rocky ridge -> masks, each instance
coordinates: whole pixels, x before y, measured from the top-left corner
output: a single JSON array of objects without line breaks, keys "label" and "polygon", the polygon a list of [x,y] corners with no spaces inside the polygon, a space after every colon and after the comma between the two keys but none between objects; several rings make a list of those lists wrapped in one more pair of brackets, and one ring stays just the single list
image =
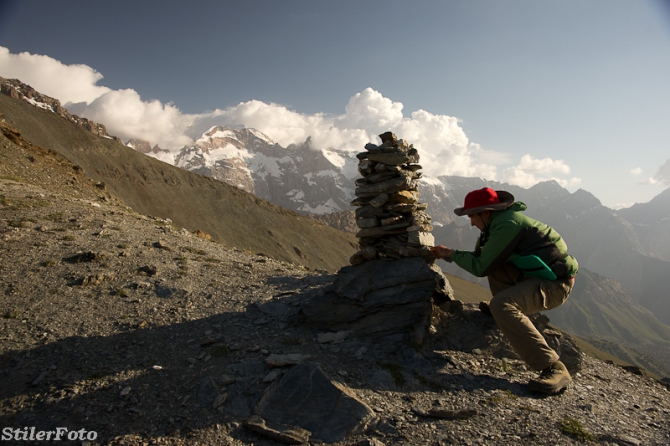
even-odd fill
[{"label": "rocky ridge", "polygon": [[[577,444],[590,437],[604,444],[667,444],[670,433],[670,391],[658,382],[576,353],[578,367],[573,386],[560,396],[544,397],[529,392],[524,384],[533,375],[511,352],[492,320],[467,304],[452,303],[434,324],[434,334],[422,349],[398,346],[391,351],[363,337],[312,328],[302,322],[301,310],[336,278],[262,256],[227,248],[174,226],[171,222],[134,213],[122,205],[66,195],[60,192],[3,179],[0,183],[0,219],[2,340],[0,355],[0,426],[18,429],[29,425],[46,431],[60,426],[97,432],[96,444],[287,444],[327,442],[340,445],[391,444]],[[333,418],[351,428],[345,436],[335,428],[327,430],[262,421],[283,407],[293,407],[292,398],[299,398]],[[328,392],[307,392],[317,382],[338,393],[345,392],[362,413],[334,409]],[[569,339],[538,319],[546,336],[569,347]]]},{"label": "rocky ridge", "polygon": [[[135,213],[58,154],[27,145],[20,139],[20,148],[5,140],[0,171],[0,377],[0,427],[20,444],[42,443],[21,440],[27,426],[46,431],[62,427],[96,432],[96,439],[77,443],[123,445],[150,444],[241,444],[329,443],[343,446],[397,444],[577,444],[592,438],[603,444],[667,444],[670,437],[670,391],[654,379],[581,355],[566,335],[552,328],[543,316],[534,320],[574,373],[574,384],[560,396],[544,397],[528,392],[524,383],[534,375],[515,357],[491,320],[471,305],[455,301],[435,309],[424,344],[417,346],[306,324],[305,309],[335,283],[338,277],[212,242],[203,231],[190,232],[165,219]],[[334,404],[345,398],[347,406]]]},{"label": "rocky ridge", "polygon": [[37,91],[30,86],[16,79],[7,79],[0,77],[0,93],[4,94],[14,99],[24,100],[36,106],[50,111],[84,128],[91,133],[120,142],[120,138],[115,136],[109,135],[104,125],[76,115],[72,114],[62,106],[59,100],[52,98]]}]

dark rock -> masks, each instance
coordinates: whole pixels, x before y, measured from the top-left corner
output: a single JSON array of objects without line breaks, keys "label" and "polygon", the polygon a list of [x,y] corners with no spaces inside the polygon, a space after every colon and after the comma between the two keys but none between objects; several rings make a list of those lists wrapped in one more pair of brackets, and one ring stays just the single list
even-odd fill
[{"label": "dark rock", "polygon": [[640,376],[647,377],[647,374],[645,369],[641,367],[633,365],[626,365],[622,366],[623,369],[629,372]]},{"label": "dark rock", "polygon": [[454,410],[450,410],[439,408],[432,408],[428,410],[422,410],[418,408],[413,408],[412,410],[415,414],[426,417],[430,417],[451,420],[463,420],[474,417],[480,413],[474,409]]},{"label": "dark rock", "polygon": [[394,380],[392,375],[389,371],[385,370],[378,369],[374,369],[369,371],[365,373],[366,378],[371,385],[376,389],[381,390],[387,390],[396,391],[397,387]]},{"label": "dark rock", "polygon": [[221,389],[213,377],[209,376],[202,379],[200,384],[199,393],[199,400],[201,405],[205,407],[210,407],[218,397]]},{"label": "dark rock", "polygon": [[311,432],[296,426],[285,425],[280,423],[273,423],[269,424],[259,416],[255,415],[247,419],[243,424],[243,426],[250,430],[257,432],[269,438],[285,444],[296,445],[302,444],[308,442],[311,435]]},{"label": "dark rock", "polygon": [[399,140],[398,139],[395,134],[390,131],[388,131],[378,135],[383,143],[391,143],[391,144],[395,143]]},{"label": "dark rock", "polygon": [[316,363],[304,363],[294,367],[285,374],[280,381],[270,386],[253,412],[260,416],[269,424],[277,423],[281,425],[297,426],[311,432],[314,437],[329,443],[341,441],[348,436],[363,433],[376,418],[372,409],[355,397],[353,392],[344,385],[327,377]]},{"label": "dark rock", "polygon": [[76,264],[76,263],[91,262],[97,258],[97,254],[91,251],[85,252],[79,252],[72,256],[64,258],[63,259],[64,262]]},{"label": "dark rock", "polygon": [[374,338],[398,335],[406,340],[420,344],[430,321],[432,310],[432,297],[436,292],[448,296],[452,294],[448,282],[439,269],[429,266],[422,258],[411,257],[391,261],[371,260],[356,266],[343,267],[338,273],[334,283],[305,305],[302,310],[309,324],[316,328],[335,331],[344,330],[351,330],[355,336],[368,336]]}]

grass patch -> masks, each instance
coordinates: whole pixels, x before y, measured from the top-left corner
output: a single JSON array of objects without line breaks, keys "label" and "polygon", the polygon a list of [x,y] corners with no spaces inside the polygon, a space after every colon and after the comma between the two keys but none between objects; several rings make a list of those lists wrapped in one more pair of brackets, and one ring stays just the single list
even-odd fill
[{"label": "grass patch", "polygon": [[5,175],[1,175],[0,178],[0,179],[13,181],[16,182],[21,183],[22,181],[23,180],[19,178],[14,176]]},{"label": "grass patch", "polygon": [[578,420],[570,418],[565,418],[561,423],[561,431],[566,434],[573,436],[581,441],[595,441],[596,439],[593,435],[586,430],[582,424]]},{"label": "grass patch", "polygon": [[283,345],[290,346],[296,346],[301,344],[300,340],[296,338],[294,338],[288,337],[290,338],[285,338],[281,341]]},{"label": "grass patch", "polygon": [[227,355],[231,352],[229,348],[225,345],[220,345],[214,347],[211,352],[212,357],[223,357]]},{"label": "grass patch", "polygon": [[417,380],[422,384],[430,388],[431,390],[436,391],[445,390],[445,386],[442,384],[438,382],[419,375],[418,377],[417,375]]},{"label": "grass patch", "polygon": [[481,403],[485,405],[500,405],[505,404],[506,401],[513,400],[519,398],[509,390],[502,390],[490,396],[484,400],[481,400]]},{"label": "grass patch", "polygon": [[107,373],[101,372],[95,372],[87,377],[86,379],[89,381],[97,381],[102,379],[107,376]]},{"label": "grass patch", "polygon": [[52,213],[45,216],[44,219],[54,222],[61,222],[64,220],[62,212],[58,212],[56,213]]},{"label": "grass patch", "polygon": [[206,251],[196,248],[188,246],[183,246],[179,249],[183,252],[188,252],[192,254],[199,255],[203,256],[206,255]]},{"label": "grass patch", "polygon": [[394,383],[398,388],[405,384],[405,379],[402,373],[403,369],[400,365],[393,363],[379,363],[379,366],[390,373],[394,382]]},{"label": "grass patch", "polygon": [[75,237],[70,235],[66,235],[62,237],[61,236],[60,240],[65,241],[74,241],[75,239]]},{"label": "grass patch", "polygon": [[18,318],[19,314],[18,310],[11,310],[9,311],[8,311],[3,314],[3,318],[8,319],[14,319]]},{"label": "grass patch", "polygon": [[56,263],[56,261],[52,259],[49,259],[42,262],[42,266],[46,267],[50,267],[55,265]]},{"label": "grass patch", "polygon": [[8,226],[16,228],[24,228],[28,226],[28,222],[25,220],[8,220],[7,225],[8,223]]},{"label": "grass patch", "polygon": [[206,262],[213,263],[220,263],[223,262],[219,259],[211,257],[207,257],[203,260]]},{"label": "grass patch", "polygon": [[113,295],[121,297],[126,297],[128,296],[128,292],[123,288],[119,288],[113,292]]}]

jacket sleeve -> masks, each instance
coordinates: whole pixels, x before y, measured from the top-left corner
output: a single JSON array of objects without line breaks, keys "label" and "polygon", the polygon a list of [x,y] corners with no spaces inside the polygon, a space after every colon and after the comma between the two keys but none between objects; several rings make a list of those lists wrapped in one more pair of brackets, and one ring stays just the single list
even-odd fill
[{"label": "jacket sleeve", "polygon": [[488,275],[495,269],[503,264],[512,253],[519,240],[522,227],[518,222],[512,219],[504,219],[500,221],[493,221],[490,226],[488,240],[480,250],[479,255],[475,252],[458,250],[452,253],[451,260],[459,266],[477,277],[483,277]]}]

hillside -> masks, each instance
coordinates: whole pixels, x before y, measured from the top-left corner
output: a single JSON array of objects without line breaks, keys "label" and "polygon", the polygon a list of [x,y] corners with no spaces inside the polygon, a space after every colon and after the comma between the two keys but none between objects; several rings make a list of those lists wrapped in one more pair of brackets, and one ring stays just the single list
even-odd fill
[{"label": "hillside", "polygon": [[[270,446],[292,442],[344,446],[407,444],[581,444],[590,438],[605,444],[666,444],[670,434],[670,391],[659,382],[588,357],[581,357],[573,385],[561,395],[546,398],[529,392],[525,384],[533,375],[505,346],[492,320],[465,303],[432,329],[432,342],[420,348],[378,343],[310,329],[300,318],[301,308],[333,282],[334,276],[206,240],[164,218],[138,214],[85,175],[84,170],[57,153],[26,142],[4,124],[0,139],[0,341],[0,422],[4,441],[29,444],[30,426],[38,433],[59,429],[84,432],[93,443],[118,446],[144,444],[183,445],[217,444]],[[263,430],[252,416],[273,403],[276,411],[293,412],[306,401],[311,404],[297,427]],[[454,279],[455,294],[470,294],[472,285]],[[339,405],[345,400],[365,412],[364,420]],[[344,433],[336,427],[353,422],[364,421],[357,430]],[[294,381],[305,370],[322,381]],[[552,329],[552,340],[568,338]],[[322,414],[320,425],[305,424]],[[291,383],[291,392],[275,394]]]},{"label": "hillside", "polygon": [[33,106],[27,102],[0,95],[0,110],[9,125],[15,128],[24,140],[62,155],[81,168],[88,177],[104,186],[105,190],[136,211],[148,215],[171,219],[174,223],[191,231],[202,230],[220,243],[312,268],[334,271],[347,264],[356,247],[356,240],[353,235],[332,229],[224,183],[164,163],[139,153],[111,139],[99,136],[49,111]]}]

